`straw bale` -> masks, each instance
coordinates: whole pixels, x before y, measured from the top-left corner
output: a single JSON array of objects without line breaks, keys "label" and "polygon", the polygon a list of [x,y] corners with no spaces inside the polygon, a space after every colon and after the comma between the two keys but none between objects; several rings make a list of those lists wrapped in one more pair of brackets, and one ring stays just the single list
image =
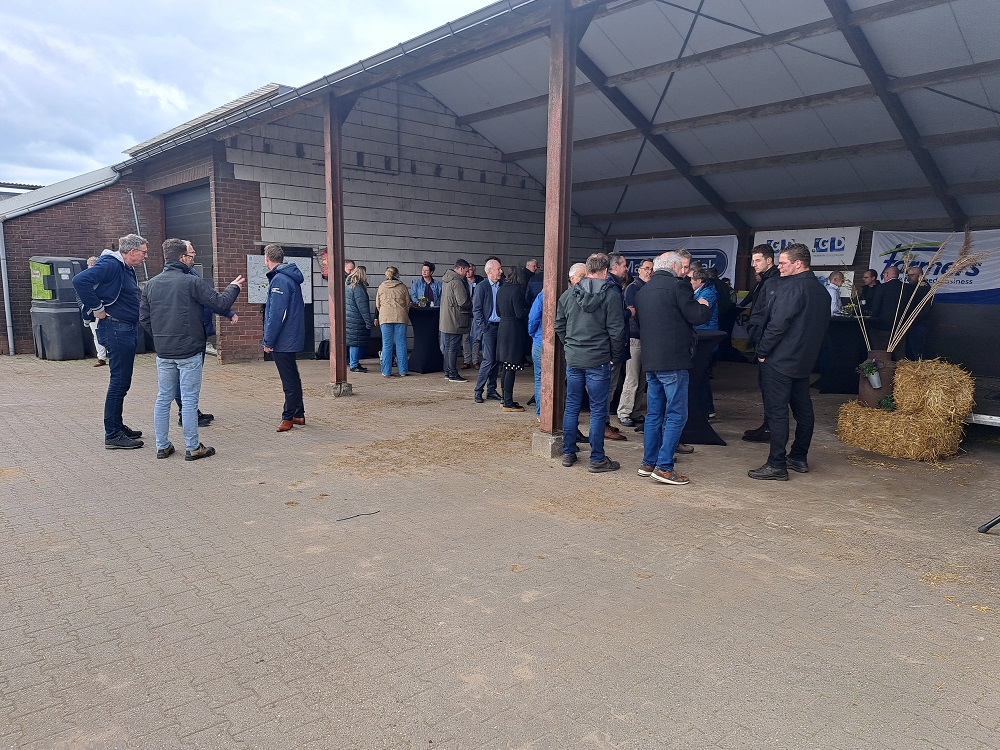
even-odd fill
[{"label": "straw bale", "polygon": [[963,424],[961,420],[948,420],[922,413],[908,414],[900,411],[890,412],[866,406],[855,400],[842,405],[839,412],[837,432],[842,441],[859,448],[892,457],[931,462],[956,454],[963,435]]},{"label": "straw bale", "polygon": [[910,361],[904,360],[897,363],[894,382],[893,395],[899,412],[925,415],[948,421],[962,421],[971,412],[973,405],[974,380],[970,374],[957,365],[939,359]]}]

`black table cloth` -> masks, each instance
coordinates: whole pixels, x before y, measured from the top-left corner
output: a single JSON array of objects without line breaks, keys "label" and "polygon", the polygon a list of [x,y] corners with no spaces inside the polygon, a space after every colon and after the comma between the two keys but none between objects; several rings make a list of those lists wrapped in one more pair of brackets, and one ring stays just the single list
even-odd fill
[{"label": "black table cloth", "polygon": [[443,371],[443,356],[440,349],[439,330],[440,307],[412,307],[409,312],[413,335],[413,348],[409,356],[409,371],[419,373],[430,373]]},{"label": "black table cloth", "polygon": [[[814,384],[820,393],[857,394],[859,387],[859,376],[855,368],[867,358],[868,352],[861,329],[859,321],[853,317],[834,315],[831,319],[817,363],[820,379]],[[872,322],[866,321],[870,329]]]}]

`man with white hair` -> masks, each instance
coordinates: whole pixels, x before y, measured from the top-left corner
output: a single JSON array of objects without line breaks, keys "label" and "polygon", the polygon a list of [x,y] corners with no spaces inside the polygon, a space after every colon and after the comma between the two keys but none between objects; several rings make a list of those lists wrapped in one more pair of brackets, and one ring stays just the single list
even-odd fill
[{"label": "man with white hair", "polygon": [[674,471],[674,456],[688,416],[688,388],[694,350],[698,342],[695,327],[709,321],[711,310],[706,300],[695,300],[692,288],[686,277],[690,268],[691,255],[683,249],[662,254],[654,260],[652,277],[636,294],[635,305],[642,332],[641,359],[647,382],[647,414],[644,431],[644,447],[643,460],[637,474],[665,484],[682,485],[689,483],[689,478]]},{"label": "man with white hair", "polygon": [[481,342],[481,362],[474,392],[474,402],[483,404],[485,400],[502,400],[497,392],[497,381],[500,364],[496,359],[496,348],[500,317],[496,305],[496,299],[502,280],[502,265],[499,259],[492,257],[485,264],[486,281],[477,285],[473,297],[473,337]]}]

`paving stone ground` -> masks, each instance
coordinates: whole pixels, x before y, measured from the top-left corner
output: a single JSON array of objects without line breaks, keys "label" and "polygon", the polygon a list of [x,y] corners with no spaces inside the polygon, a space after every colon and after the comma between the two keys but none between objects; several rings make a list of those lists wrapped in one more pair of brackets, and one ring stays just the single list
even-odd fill
[{"label": "paving stone ground", "polygon": [[[201,437],[219,453],[199,462],[156,460],[151,438],[155,372],[152,355],[139,356],[125,420],[150,438],[142,451],[104,451],[101,418],[108,371],[87,361],[49,362],[23,356],[0,360],[0,748],[942,748],[1000,748],[1000,584],[1000,534],[976,534],[975,527],[999,514],[1000,431],[973,429],[961,456],[938,467],[889,459],[849,448],[833,434],[839,396],[814,396],[819,419],[808,473],[785,483],[749,481],[745,471],[763,463],[766,450],[738,438],[760,418],[752,366],[721,365],[714,384],[724,447],[702,447],[677,465],[694,480],[687,487],[665,487],[635,476],[642,454],[637,434],[607,448],[624,470],[598,476],[529,454],[534,414],[503,414],[494,402],[476,406],[470,386],[445,383],[440,374],[385,380],[376,371],[352,377],[354,397],[327,398],[328,362],[303,361],[308,426],[276,434],[281,392],[273,364],[207,365],[201,405],[218,416]],[[531,371],[519,375],[517,399],[528,400]]]}]

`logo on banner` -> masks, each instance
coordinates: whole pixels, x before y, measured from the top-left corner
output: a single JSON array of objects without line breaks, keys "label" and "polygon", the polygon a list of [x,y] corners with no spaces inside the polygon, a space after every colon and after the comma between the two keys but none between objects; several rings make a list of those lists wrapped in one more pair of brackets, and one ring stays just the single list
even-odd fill
[{"label": "logo on banner", "polygon": [[[902,276],[906,268],[913,266],[919,267],[930,284],[939,276],[947,272],[953,261],[942,262],[939,258],[931,267],[930,261],[940,248],[940,243],[914,243],[909,245],[899,244],[891,249],[883,251],[878,256],[883,263],[880,275],[891,267],[895,267]],[[967,279],[953,277],[947,282],[955,285],[972,284],[971,278],[980,274],[980,268],[977,264],[967,269],[963,274]]]},{"label": "logo on banner", "polygon": [[[848,247],[847,236],[832,236],[830,237],[818,237],[814,238],[812,249],[812,253],[818,254],[829,253],[845,253]],[[788,245],[799,241],[794,239],[777,239],[766,241],[771,246],[776,253],[781,253]]]},{"label": "logo on banner", "polygon": [[725,252],[720,249],[712,248],[693,248],[688,251],[691,255],[693,261],[698,261],[707,269],[714,268],[721,279],[724,276],[728,266],[728,258]]}]

